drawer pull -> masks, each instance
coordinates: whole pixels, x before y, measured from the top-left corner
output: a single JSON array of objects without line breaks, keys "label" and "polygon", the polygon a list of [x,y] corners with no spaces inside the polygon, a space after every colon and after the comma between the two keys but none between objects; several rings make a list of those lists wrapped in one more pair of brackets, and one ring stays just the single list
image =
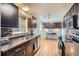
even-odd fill
[{"label": "drawer pull", "polygon": [[24,48],[19,48],[14,51],[17,52],[18,52],[22,50],[23,49],[25,48],[23,47]]},{"label": "drawer pull", "polygon": [[24,49],[24,46],[23,48],[19,48],[15,50],[16,51],[9,56],[12,56],[18,52]]}]

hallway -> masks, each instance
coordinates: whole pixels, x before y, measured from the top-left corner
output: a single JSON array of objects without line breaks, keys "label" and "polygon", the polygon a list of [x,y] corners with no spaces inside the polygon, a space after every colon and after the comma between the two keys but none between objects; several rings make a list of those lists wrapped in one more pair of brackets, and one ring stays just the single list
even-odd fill
[{"label": "hallway", "polygon": [[59,56],[59,54],[58,51],[59,53],[57,45],[57,40],[51,40],[41,39],[41,45],[39,49],[35,55],[36,56]]}]

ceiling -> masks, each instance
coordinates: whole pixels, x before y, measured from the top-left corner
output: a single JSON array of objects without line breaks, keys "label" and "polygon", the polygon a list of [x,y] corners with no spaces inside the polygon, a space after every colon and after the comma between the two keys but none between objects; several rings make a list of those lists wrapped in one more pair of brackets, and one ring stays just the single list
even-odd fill
[{"label": "ceiling", "polygon": [[52,22],[50,23],[56,22],[60,20],[62,20],[63,17],[67,12],[73,4],[71,3],[25,3],[22,5],[27,6],[30,8],[29,12],[33,14],[36,18],[40,19],[41,22]]}]

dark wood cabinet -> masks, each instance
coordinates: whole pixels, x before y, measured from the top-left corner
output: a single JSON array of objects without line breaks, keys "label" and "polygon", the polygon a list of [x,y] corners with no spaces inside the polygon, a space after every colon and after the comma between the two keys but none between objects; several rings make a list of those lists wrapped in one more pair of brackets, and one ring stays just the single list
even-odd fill
[{"label": "dark wood cabinet", "polygon": [[65,28],[73,28],[78,29],[79,27],[79,4],[77,3],[73,4],[73,5],[70,9],[66,14],[64,17],[64,22],[63,23]]},{"label": "dark wood cabinet", "polygon": [[32,18],[28,18],[28,28],[32,28]]},{"label": "dark wood cabinet", "polygon": [[79,29],[79,3],[77,3],[77,13],[78,17],[77,26]]},{"label": "dark wood cabinet", "polygon": [[36,28],[37,26],[37,21],[36,17],[32,16],[32,18],[28,18],[28,28]]},{"label": "dark wood cabinet", "polygon": [[77,25],[78,19],[78,15],[73,15],[73,16],[66,20],[65,19],[64,26],[64,27],[69,28],[73,28],[77,29],[78,28]]}]

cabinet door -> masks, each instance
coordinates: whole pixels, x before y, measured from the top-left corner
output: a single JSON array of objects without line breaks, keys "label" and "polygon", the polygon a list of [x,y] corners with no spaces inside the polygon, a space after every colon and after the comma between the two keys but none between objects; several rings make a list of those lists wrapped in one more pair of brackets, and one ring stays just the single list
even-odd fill
[{"label": "cabinet door", "polygon": [[77,3],[77,12],[78,18],[77,25],[79,28],[79,3]]},{"label": "cabinet door", "polygon": [[76,8],[76,4],[74,4],[71,9],[71,16],[76,15],[76,10],[77,12]]},{"label": "cabinet door", "polygon": [[79,2],[77,5],[77,14],[79,17]]},{"label": "cabinet door", "polygon": [[28,18],[28,28],[32,28],[32,19],[30,18]]},{"label": "cabinet door", "polygon": [[33,52],[33,46],[32,41],[30,41],[26,43],[25,54],[27,56],[32,56]]}]

